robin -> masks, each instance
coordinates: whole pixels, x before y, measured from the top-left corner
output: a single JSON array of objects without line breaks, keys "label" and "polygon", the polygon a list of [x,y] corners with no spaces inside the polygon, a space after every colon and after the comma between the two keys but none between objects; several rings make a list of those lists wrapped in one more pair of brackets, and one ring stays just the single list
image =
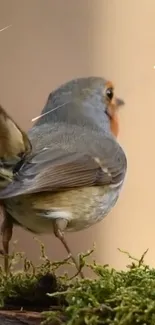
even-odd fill
[{"label": "robin", "polygon": [[[118,114],[118,110],[119,106],[125,104],[122,100],[115,97],[113,84],[105,79],[98,77],[89,77],[85,78],[80,78],[67,82],[51,93],[41,114],[37,121],[28,133],[32,146],[32,151],[23,159],[14,172],[14,180],[6,187],[0,191],[0,198],[3,202],[7,216],[3,226],[3,231],[12,227],[10,224],[15,222],[30,231],[36,234],[43,234],[54,233],[61,241],[72,258],[79,271],[79,266],[72,254],[65,239],[64,232],[69,231],[79,231],[89,227],[102,220],[111,210],[114,206],[117,200],[125,178],[127,167],[126,155],[116,139],[119,131]],[[6,236],[5,244],[8,248],[10,238]]]},{"label": "robin", "polygon": [[22,158],[31,151],[31,143],[26,134],[15,122],[6,112],[0,104],[0,140],[1,138],[0,145],[0,188],[4,188],[5,187],[11,182],[12,182],[13,173],[13,169]]},{"label": "robin", "polygon": [[[0,145],[0,189],[5,188],[8,184],[12,182],[14,174],[13,175],[13,170],[24,157],[31,152],[32,146],[31,148],[31,143],[26,134],[9,115],[0,104],[0,140],[1,138]],[[5,248],[5,243],[4,239],[8,236],[11,240],[10,234],[11,236],[9,229],[6,230],[4,221],[2,228],[2,233],[4,228],[3,245]],[[5,210],[1,201],[1,214],[5,217]]]}]

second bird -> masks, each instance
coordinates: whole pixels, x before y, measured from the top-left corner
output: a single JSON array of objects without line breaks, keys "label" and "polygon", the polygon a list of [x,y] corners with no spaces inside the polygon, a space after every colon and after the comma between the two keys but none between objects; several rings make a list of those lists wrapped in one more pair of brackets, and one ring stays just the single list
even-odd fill
[{"label": "second bird", "polygon": [[[79,78],[66,83],[50,94],[41,116],[30,131],[27,133],[32,144],[32,152],[27,155],[21,165],[16,168],[16,173],[13,182],[8,185],[4,190],[0,191],[0,199],[3,199],[4,204],[7,214],[6,221],[6,228],[14,222],[36,234],[41,234],[54,233],[61,241],[65,247],[68,253],[71,253],[64,236],[64,231],[78,231],[89,227],[102,220],[110,211],[114,206],[117,200],[124,181],[127,167],[127,162],[125,153],[116,140],[119,131],[118,120],[118,107],[123,104],[123,101],[115,97],[113,84],[105,79],[97,77],[88,77],[86,78]],[[72,255],[72,258],[78,269],[79,266]]]}]

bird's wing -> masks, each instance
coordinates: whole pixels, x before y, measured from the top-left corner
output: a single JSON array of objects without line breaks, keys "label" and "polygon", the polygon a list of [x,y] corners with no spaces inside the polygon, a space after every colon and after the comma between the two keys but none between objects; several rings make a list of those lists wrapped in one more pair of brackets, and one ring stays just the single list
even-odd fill
[{"label": "bird's wing", "polygon": [[8,186],[4,190],[0,191],[0,199],[2,199],[19,195],[34,193],[45,191],[49,191],[53,192],[67,190],[77,187],[101,185],[102,186],[109,184],[116,185],[123,181],[125,172],[125,164],[126,162],[125,157],[119,146],[115,146],[112,155],[108,149],[104,157],[102,152],[103,159],[95,155],[95,149],[93,154],[88,152],[84,153],[70,152],[60,148],[46,148],[33,155],[29,160],[24,162],[13,182]]}]

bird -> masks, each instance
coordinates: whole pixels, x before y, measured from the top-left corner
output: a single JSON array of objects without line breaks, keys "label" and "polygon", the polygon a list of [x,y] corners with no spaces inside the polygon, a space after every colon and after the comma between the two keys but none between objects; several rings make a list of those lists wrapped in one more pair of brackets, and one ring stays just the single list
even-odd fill
[{"label": "bird", "polygon": [[26,154],[30,153],[31,149],[32,148],[31,143],[27,135],[26,134],[9,115],[4,108],[0,105],[0,189],[4,188],[5,187],[11,182],[12,182],[13,173],[13,169],[17,164],[19,162],[23,159]]},{"label": "bird", "polygon": [[[76,232],[90,227],[104,219],[115,205],[117,201],[124,182],[127,170],[127,158],[124,150],[118,142],[119,126],[118,112],[120,106],[125,104],[123,100],[115,96],[115,88],[112,82],[102,77],[91,76],[73,79],[61,85],[50,93],[41,114],[27,134],[32,146],[31,150],[15,168],[13,180],[4,188],[0,189],[0,198],[3,202],[4,208],[7,214],[8,225],[16,223],[35,234],[54,234],[62,243],[75,264],[80,275],[84,276],[65,239],[65,232]],[[8,250],[10,237],[6,245]],[[3,224],[3,233],[5,228]]]},{"label": "bird", "polygon": [[[13,173],[14,168],[18,166],[18,165],[26,155],[30,153],[32,148],[31,143],[27,135],[18,125],[0,104],[0,189],[4,189],[6,186],[12,182],[14,175],[14,171]],[[2,202],[0,202],[1,211],[4,221],[2,225],[3,241],[3,245],[7,253],[7,247],[6,242],[11,239],[12,233],[9,220],[6,222],[7,219],[4,207]],[[6,225],[9,224],[9,226]],[[4,232],[3,230],[4,227]]]}]

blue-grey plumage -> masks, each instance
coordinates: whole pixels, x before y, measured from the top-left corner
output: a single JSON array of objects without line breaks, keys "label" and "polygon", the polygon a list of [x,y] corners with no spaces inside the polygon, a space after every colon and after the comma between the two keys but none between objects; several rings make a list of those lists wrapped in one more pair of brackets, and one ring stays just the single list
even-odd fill
[{"label": "blue-grey plumage", "polygon": [[47,102],[42,112],[43,116],[39,119],[28,133],[29,138],[32,144],[32,151],[24,160],[14,178],[13,182],[0,192],[0,199],[4,199],[4,204],[7,211],[19,224],[35,233],[50,233],[55,231],[55,223],[61,231],[77,231],[86,228],[103,219],[109,212],[115,204],[117,200],[126,174],[127,164],[125,153],[116,140],[118,129],[118,122],[116,118],[118,107],[124,102],[115,98],[113,86],[111,83],[102,78],[94,77],[87,78],[81,78],[68,82],[50,94]]}]

